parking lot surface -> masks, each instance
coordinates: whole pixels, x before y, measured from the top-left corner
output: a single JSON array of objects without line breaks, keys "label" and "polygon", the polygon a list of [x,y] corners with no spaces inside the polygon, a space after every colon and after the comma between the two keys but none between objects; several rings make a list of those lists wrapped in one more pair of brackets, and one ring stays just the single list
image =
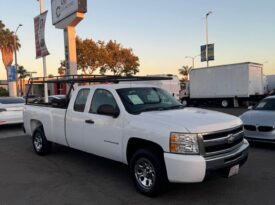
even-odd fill
[{"label": "parking lot surface", "polygon": [[[251,147],[248,161],[240,171],[239,175],[233,177],[228,179],[220,176],[212,176],[202,183],[194,184],[174,184],[170,185],[166,193],[156,198],[148,198],[136,192],[128,175],[127,166],[82,152],[56,145],[53,150],[53,153],[44,157],[37,156],[33,151],[30,137],[24,136],[19,136],[15,133],[14,137],[5,137],[0,127],[0,164],[0,204],[205,204],[250,204],[266,204],[275,205],[275,146],[271,145],[255,144]],[[5,128],[6,133],[12,133],[12,129],[15,130],[20,128],[12,127],[10,132]],[[226,110],[230,113],[230,108]],[[231,112],[236,112],[233,108]]]},{"label": "parking lot surface", "polygon": [[11,137],[18,136],[23,136],[24,134],[22,127],[22,125],[18,124],[20,125],[0,125],[0,139]]}]

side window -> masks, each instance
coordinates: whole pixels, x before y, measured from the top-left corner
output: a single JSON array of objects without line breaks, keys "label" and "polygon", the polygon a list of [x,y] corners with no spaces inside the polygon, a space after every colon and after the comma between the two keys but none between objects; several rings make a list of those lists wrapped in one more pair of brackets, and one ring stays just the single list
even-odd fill
[{"label": "side window", "polygon": [[92,99],[90,110],[89,112],[92,113],[97,114],[98,108],[102,105],[111,105],[116,109],[118,108],[117,104],[113,96],[109,91],[101,89],[97,89],[99,90],[96,90]]},{"label": "side window", "polygon": [[79,112],[84,112],[85,107],[88,96],[89,95],[90,89],[82,89],[78,92],[74,105],[74,111]]}]

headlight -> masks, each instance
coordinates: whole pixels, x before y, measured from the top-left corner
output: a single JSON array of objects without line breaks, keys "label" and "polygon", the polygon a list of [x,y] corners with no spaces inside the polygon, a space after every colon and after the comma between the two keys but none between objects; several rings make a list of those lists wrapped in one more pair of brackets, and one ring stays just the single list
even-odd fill
[{"label": "headlight", "polygon": [[192,154],[199,154],[198,137],[198,135],[196,134],[182,133],[171,133],[170,138],[170,152],[173,153]]}]

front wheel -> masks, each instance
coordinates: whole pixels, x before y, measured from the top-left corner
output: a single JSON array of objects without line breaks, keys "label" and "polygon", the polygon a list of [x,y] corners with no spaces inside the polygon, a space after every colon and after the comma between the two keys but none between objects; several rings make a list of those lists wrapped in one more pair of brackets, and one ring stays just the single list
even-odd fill
[{"label": "front wheel", "polygon": [[39,127],[34,131],[33,136],[32,138],[34,151],[39,155],[45,155],[50,153],[51,151],[51,142],[48,141],[45,136],[44,132],[43,127]]},{"label": "front wheel", "polygon": [[224,109],[225,108],[229,107],[229,101],[225,99],[221,101],[221,105]]},{"label": "front wheel", "polygon": [[137,190],[143,194],[147,195],[148,196],[155,196],[161,193],[167,180],[164,163],[162,157],[148,150],[141,149],[136,152],[133,156],[130,163],[130,171],[131,177],[134,183]]},{"label": "front wheel", "polygon": [[182,99],[181,102],[183,106],[188,106],[188,102],[187,99]]}]

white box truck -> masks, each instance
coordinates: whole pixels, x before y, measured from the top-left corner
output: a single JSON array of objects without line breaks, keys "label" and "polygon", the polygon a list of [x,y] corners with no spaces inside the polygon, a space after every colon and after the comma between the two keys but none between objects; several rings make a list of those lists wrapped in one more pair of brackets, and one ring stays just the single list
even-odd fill
[{"label": "white box truck", "polygon": [[250,102],[256,101],[262,98],[265,94],[265,87],[263,75],[263,65],[256,63],[247,62],[245,63],[231,64],[218,66],[214,66],[206,68],[200,68],[191,70],[190,74],[189,91],[189,96],[182,98],[182,103],[199,104],[218,104],[223,107],[227,107],[232,106],[236,107],[240,104],[246,104]]},{"label": "white box truck", "polygon": [[268,86],[268,90],[269,92],[275,89],[275,75],[267,75],[266,78]]}]

